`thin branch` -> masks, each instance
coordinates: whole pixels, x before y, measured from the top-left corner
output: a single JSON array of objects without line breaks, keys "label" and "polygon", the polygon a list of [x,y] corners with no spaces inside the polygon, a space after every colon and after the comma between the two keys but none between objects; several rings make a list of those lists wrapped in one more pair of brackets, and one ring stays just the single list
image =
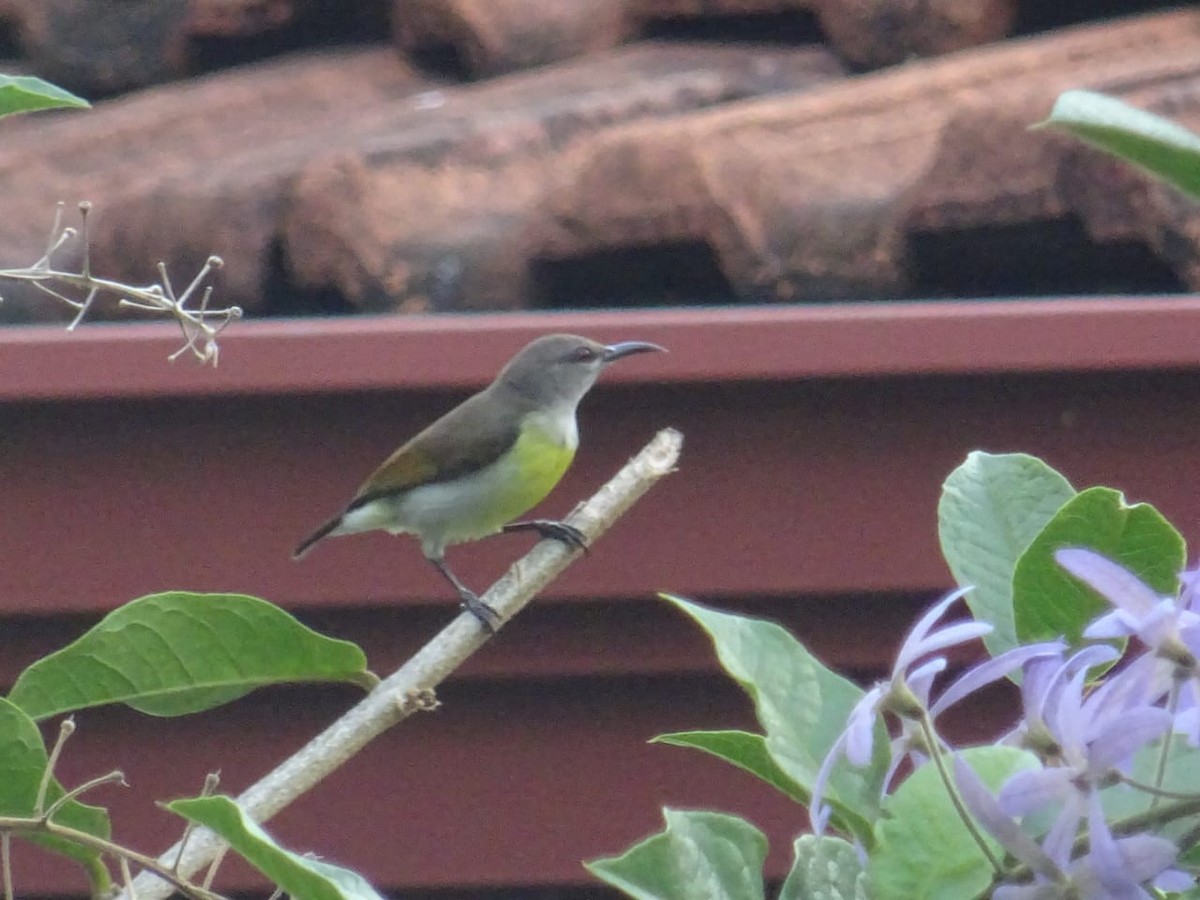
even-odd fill
[{"label": "thin branch", "polygon": [[100,786],[111,784],[117,784],[121,786],[127,786],[123,772],[115,770],[109,773],[89,780],[65,793],[40,815],[48,820],[53,818],[56,813],[69,803],[75,800],[83,794]]},{"label": "thin branch", "polygon": [[0,837],[0,863],[3,869],[3,900],[15,900],[14,887],[11,864],[11,835],[5,831]]},{"label": "thin branch", "polygon": [[[239,796],[236,801],[249,816],[261,824],[308,791],[363,749],[370,741],[411,714],[428,707],[436,687],[489,639],[473,615],[465,611],[365,698],[303,748]],[[657,481],[674,470],[682,445],[682,435],[673,429],[663,430],[591,498],[575,510],[567,520],[594,542]],[[494,584],[482,599],[498,613],[501,627],[572,562],[577,553],[554,541],[541,541]],[[213,832],[199,828],[192,832],[183,854],[178,843],[159,857],[158,867],[188,878],[211,860],[222,842]],[[172,889],[148,872],[134,879],[138,900],[164,900]],[[130,891],[126,888],[119,900],[131,900]]]},{"label": "thin branch", "polygon": [[[128,848],[79,830],[60,825],[50,821],[44,821],[43,825],[46,832],[84,846],[111,857],[134,863],[154,874],[150,876],[160,884],[168,883],[168,895],[176,890],[192,900],[226,900],[222,895],[190,883],[162,865],[155,859]],[[133,892],[131,896],[141,896],[135,886],[144,875],[138,875],[126,890]]]},{"label": "thin branch", "polygon": [[133,886],[133,879],[128,860],[122,856],[119,861],[119,865],[122,876],[122,883],[131,896],[132,900],[137,900],[136,891]]},{"label": "thin branch", "polygon": [[54,253],[75,237],[77,233],[76,229],[62,226],[63,211],[65,206],[61,201],[55,206],[55,214],[47,241],[46,250],[44,254],[38,261],[34,263],[33,268],[47,268]]},{"label": "thin branch", "polygon": [[[217,872],[219,868],[230,848],[228,844],[224,842],[219,843],[202,881],[201,886],[206,890],[211,889],[213,883]],[[178,858],[183,858],[181,853]],[[134,900],[131,896],[130,900]]]},{"label": "thin branch", "polygon": [[[229,324],[242,316],[242,310],[235,306],[222,309],[210,309],[211,286],[200,288],[213,272],[224,265],[218,256],[210,256],[181,295],[176,296],[163,263],[157,264],[161,282],[143,286],[137,286],[95,276],[92,271],[88,219],[91,204],[85,201],[79,204],[81,226],[79,230],[62,227],[63,204],[57,204],[54,221],[44,255],[31,266],[17,269],[0,269],[0,278],[29,283],[77,312],[66,329],[71,332],[83,321],[100,295],[112,295],[118,298],[118,306],[155,314],[165,314],[175,319],[183,332],[185,345],[169,357],[172,361],[185,353],[190,353],[202,363],[217,365],[219,357],[218,335]],[[54,268],[54,255],[78,235],[82,243],[82,259],[78,272]],[[188,306],[197,292],[200,296],[199,306]],[[65,289],[69,289],[84,299],[73,299]]]},{"label": "thin branch", "polygon": [[36,796],[34,808],[36,814],[49,816],[43,812],[48,789],[53,779],[55,769],[65,743],[75,731],[75,724],[72,716],[61,721],[56,741],[48,757],[47,765],[43,771]]},{"label": "thin branch", "polygon": [[[219,786],[220,779],[219,772],[211,772],[206,775],[201,792],[199,796],[206,797],[213,795]],[[179,842],[180,850],[180,856],[182,856],[191,835],[197,825],[189,819]],[[212,871],[205,880],[203,885],[206,889],[211,885]]]},{"label": "thin branch", "polygon": [[[0,836],[7,838],[10,833],[23,834],[48,834],[89,849],[114,859],[129,861],[155,874],[148,876],[163,885],[162,878],[169,886],[165,897],[176,890],[192,900],[227,900],[222,895],[188,882],[154,858],[91,833],[56,823],[41,816],[31,818],[0,816]],[[125,890],[121,896],[132,896],[133,885],[139,882],[148,873],[142,873]]]}]

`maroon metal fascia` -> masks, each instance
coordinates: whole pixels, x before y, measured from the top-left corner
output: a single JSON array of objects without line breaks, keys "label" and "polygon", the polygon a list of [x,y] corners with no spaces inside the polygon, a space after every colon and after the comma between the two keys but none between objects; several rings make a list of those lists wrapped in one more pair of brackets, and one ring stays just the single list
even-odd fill
[{"label": "maroon metal fascia", "polygon": [[93,324],[69,334],[57,326],[0,328],[0,400],[28,400],[331,393],[373,390],[447,390],[483,384],[522,343],[550,331],[578,332],[608,340],[634,337],[663,343],[673,352],[606,375],[613,382],[673,383],[876,376],[1192,368],[1200,361],[1200,296],[1188,296],[921,302],[376,317],[247,321],[236,323],[221,336],[221,367],[202,371],[187,357],[165,365],[178,334],[170,324]]},{"label": "maroon metal fascia", "polygon": [[[485,379],[528,337],[553,329],[656,340],[674,351],[631,359],[609,372],[581,409],[582,446],[573,469],[539,511],[558,516],[594,490],[659,428],[674,425],[686,435],[681,467],[548,590],[539,603],[651,602],[657,589],[721,599],[933,593],[950,583],[937,546],[936,511],[941,482],[971,449],[1032,452],[1046,458],[1079,485],[1110,484],[1157,505],[1189,536],[1200,530],[1200,492],[1193,477],[1200,437],[1194,410],[1200,387],[1200,298],[1175,298],[577,313],[249,323],[232,328],[217,372],[165,361],[173,336],[159,326],[99,325],[70,336],[46,328],[0,330],[0,446],[3,450],[5,511],[0,524],[0,614],[94,613],[152,591],[180,588],[255,593],[300,609],[448,609],[447,591],[411,541],[375,534],[331,541],[298,564],[289,559],[296,540],[339,506],[386,453]],[[514,536],[451,549],[456,569],[471,585],[485,586],[528,546]]]}]

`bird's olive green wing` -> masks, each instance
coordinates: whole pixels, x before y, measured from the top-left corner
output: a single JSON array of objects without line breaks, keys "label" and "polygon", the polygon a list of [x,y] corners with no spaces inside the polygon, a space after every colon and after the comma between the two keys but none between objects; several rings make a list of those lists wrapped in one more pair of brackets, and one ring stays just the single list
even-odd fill
[{"label": "bird's olive green wing", "polygon": [[348,507],[349,512],[381,498],[398,495],[421,485],[452,480],[490,464],[511,448],[519,436],[520,412],[507,405],[488,401],[485,391],[472,397],[418,434],[392,454],[364,483]]}]

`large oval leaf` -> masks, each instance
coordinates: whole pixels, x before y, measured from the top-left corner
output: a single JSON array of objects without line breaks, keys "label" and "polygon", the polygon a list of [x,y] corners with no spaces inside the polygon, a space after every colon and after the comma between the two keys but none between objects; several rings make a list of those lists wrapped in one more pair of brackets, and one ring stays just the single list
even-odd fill
[{"label": "large oval leaf", "polygon": [[1054,552],[1065,547],[1087,547],[1128,568],[1156,591],[1171,596],[1178,590],[1177,575],[1185,566],[1186,550],[1183,538],[1158,511],[1147,503],[1128,505],[1120,491],[1097,486],[1081,492],[1061,508],[1030,545],[1017,564],[1013,584],[1015,621],[1018,638],[1025,643],[1064,637],[1072,644],[1079,644],[1084,627],[1108,606],[1106,601],[1055,563]]},{"label": "large oval leaf", "polygon": [[[662,595],[696,621],[711,637],[721,664],[753,700],[757,717],[765,731],[765,749],[807,800],[825,755],[845,728],[850,712],[864,693],[858,686],[819,663],[796,638],[774,622],[714,610],[677,597]],[[887,764],[887,742],[882,727],[877,725],[872,763],[862,769],[839,764],[831,775],[827,797],[838,824],[852,831],[864,844],[869,843]]]},{"label": "large oval leaf", "polygon": [[150,715],[173,716],[195,712],[227,702],[265,685],[310,681],[344,681],[370,688],[377,679],[367,671],[364,653],[352,643],[321,636],[267,601],[243,595],[172,592],[142,597],[112,612],[75,642],[29,666],[15,683],[8,698],[35,719],[108,703],[123,703]]},{"label": "large oval leaf", "polygon": [[[885,814],[879,821],[875,846],[867,865],[873,900],[908,900],[919,897],[928,900],[957,900],[980,896],[990,886],[993,874],[989,862],[963,823],[934,764],[927,763],[908,777],[884,804]],[[1040,765],[1032,753],[1004,746],[970,748],[962,753],[981,780],[993,791],[1016,772]],[[1002,853],[997,842],[985,835],[994,852]]]},{"label": "large oval leaf", "polygon": [[959,586],[975,588],[964,597],[975,618],[995,627],[983,640],[993,656],[1017,645],[1012,596],[1012,585],[1016,565],[1023,552],[1051,518],[1076,492],[1063,476],[1037,458],[1024,454],[991,454],[976,450],[945,480],[938,509],[939,536],[944,557]]},{"label": "large oval leaf", "polygon": [[721,813],[700,811],[694,812],[663,809],[667,828],[632,847],[619,857],[590,861],[584,866],[600,879],[638,900],[763,900],[763,869],[767,848],[767,840],[758,829],[738,817]]}]

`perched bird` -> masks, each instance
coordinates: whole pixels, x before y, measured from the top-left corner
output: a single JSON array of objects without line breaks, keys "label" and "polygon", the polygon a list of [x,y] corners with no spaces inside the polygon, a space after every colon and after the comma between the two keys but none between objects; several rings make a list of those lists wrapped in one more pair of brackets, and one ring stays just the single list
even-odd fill
[{"label": "perched bird", "polygon": [[539,503],[555,487],[571,463],[578,445],[576,407],[608,364],[632,354],[665,349],[655,344],[631,340],[606,346],[583,337],[556,333],[533,340],[503,367],[490,385],[441,417],[394,452],[364,483],[346,507],[300,543],[292,558],[298,559],[324,538],[377,530],[414,535],[420,540],[423,554],[454,587],[464,605],[488,631],[494,631],[499,616],[451,572],[443,558],[446,546],[502,532],[531,530],[583,549],[586,539],[576,528],[554,520],[512,521]]}]

